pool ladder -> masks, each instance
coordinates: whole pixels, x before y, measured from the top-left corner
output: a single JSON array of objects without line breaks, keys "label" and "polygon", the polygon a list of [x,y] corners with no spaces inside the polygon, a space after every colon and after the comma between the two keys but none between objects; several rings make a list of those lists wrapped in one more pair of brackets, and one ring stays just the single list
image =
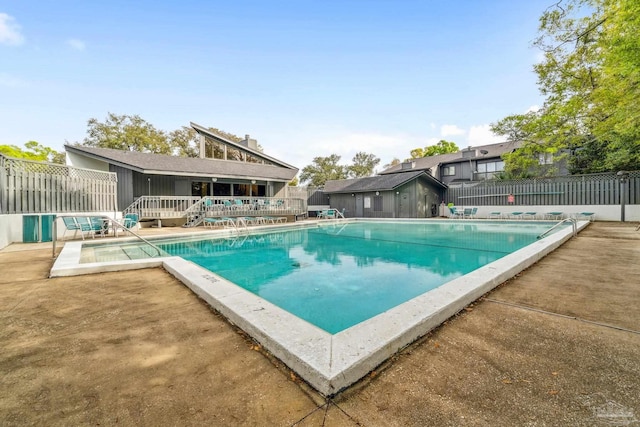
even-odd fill
[{"label": "pool ladder", "polygon": [[566,218],[556,224],[555,225],[538,236],[537,237],[538,240],[544,237],[552,231],[559,227],[564,223],[567,222],[571,222],[572,226],[572,231],[573,237],[577,236],[577,220],[573,218]]}]

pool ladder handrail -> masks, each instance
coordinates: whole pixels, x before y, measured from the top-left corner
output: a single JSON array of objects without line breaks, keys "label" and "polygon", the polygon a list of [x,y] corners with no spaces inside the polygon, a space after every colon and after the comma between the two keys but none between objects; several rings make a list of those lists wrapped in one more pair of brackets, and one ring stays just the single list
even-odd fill
[{"label": "pool ladder handrail", "polygon": [[112,228],[115,225],[130,233],[140,240],[147,244],[153,248],[158,252],[158,256],[163,256],[164,254],[162,250],[143,237],[126,227],[121,223],[114,219],[110,218],[109,217],[109,222],[113,223],[112,224]]},{"label": "pool ladder handrail", "polygon": [[242,225],[244,229],[248,232],[249,231],[248,226],[244,218],[240,217],[235,217],[231,222],[238,235],[240,234],[240,227],[238,226]]},{"label": "pool ladder handrail", "polygon": [[560,226],[564,223],[567,222],[571,222],[572,226],[572,233],[573,237],[577,236],[577,220],[574,218],[566,218],[556,224],[555,225],[538,236],[537,235],[537,240],[538,240],[544,237],[552,231]]}]

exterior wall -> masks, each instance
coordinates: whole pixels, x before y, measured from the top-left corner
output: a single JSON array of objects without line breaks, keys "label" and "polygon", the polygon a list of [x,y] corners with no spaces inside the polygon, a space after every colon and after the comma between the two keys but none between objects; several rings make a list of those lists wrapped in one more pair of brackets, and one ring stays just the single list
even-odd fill
[{"label": "exterior wall", "polygon": [[16,214],[11,214],[7,215],[0,215],[0,249],[5,247],[14,242],[22,242],[22,215]]},{"label": "exterior wall", "polygon": [[105,162],[67,151],[66,154],[66,163],[68,166],[103,171],[110,172],[110,167],[109,163]]},{"label": "exterior wall", "polygon": [[113,165],[110,165],[110,171],[116,173],[118,178],[117,189],[117,209],[122,210],[129,206],[134,201],[133,190],[133,179],[131,170]]}]

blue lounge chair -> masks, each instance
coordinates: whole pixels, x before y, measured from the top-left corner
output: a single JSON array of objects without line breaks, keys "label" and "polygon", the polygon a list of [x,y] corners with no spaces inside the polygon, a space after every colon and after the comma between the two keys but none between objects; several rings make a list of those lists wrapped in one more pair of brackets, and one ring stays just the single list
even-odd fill
[{"label": "blue lounge chair", "polygon": [[84,241],[84,235],[80,226],[77,222],[75,217],[62,217],[63,222],[65,226],[65,230],[62,237],[63,241],[67,231],[74,231],[74,236],[73,238],[75,239],[78,231],[82,232],[81,233],[82,238]]},{"label": "blue lounge chair", "polygon": [[125,215],[123,220],[123,224],[126,229],[130,229],[139,224],[139,218],[138,214],[134,213],[130,213]]}]

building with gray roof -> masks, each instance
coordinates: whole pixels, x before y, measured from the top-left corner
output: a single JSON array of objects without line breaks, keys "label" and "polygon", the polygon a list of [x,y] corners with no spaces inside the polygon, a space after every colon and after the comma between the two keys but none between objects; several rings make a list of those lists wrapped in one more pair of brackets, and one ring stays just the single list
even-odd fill
[{"label": "building with gray roof", "polygon": [[245,140],[238,142],[233,141],[192,122],[191,126],[199,135],[200,157],[194,158],[74,145],[65,145],[68,165],[77,167],[105,171],[116,172],[118,180],[118,206],[120,210],[124,209],[140,196],[231,196],[285,197],[286,186],[298,172],[297,168],[258,150],[257,142],[246,135]]}]

